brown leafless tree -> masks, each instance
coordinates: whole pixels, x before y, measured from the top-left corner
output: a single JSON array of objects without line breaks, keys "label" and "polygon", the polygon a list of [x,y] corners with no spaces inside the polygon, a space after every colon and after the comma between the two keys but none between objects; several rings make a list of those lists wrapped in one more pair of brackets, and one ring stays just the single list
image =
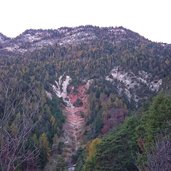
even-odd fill
[{"label": "brown leafless tree", "polygon": [[38,95],[34,90],[33,92],[33,87],[25,89],[20,85],[24,84],[17,80],[15,76],[7,79],[1,75],[0,82],[0,170],[5,171],[12,171],[17,169],[22,163],[31,161],[37,158],[39,151],[37,147],[32,143],[29,142],[29,137],[39,121],[37,115],[40,110],[40,102],[38,99]]},{"label": "brown leafless tree", "polygon": [[171,171],[171,140],[168,138],[163,138],[161,139],[156,141],[154,148],[151,152],[147,154],[147,164],[150,171]]}]

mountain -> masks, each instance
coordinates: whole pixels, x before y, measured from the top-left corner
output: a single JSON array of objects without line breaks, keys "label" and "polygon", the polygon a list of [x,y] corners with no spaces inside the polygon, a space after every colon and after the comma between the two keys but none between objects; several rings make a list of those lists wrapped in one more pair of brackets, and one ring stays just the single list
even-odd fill
[{"label": "mountain", "polygon": [[[150,131],[154,131],[150,125],[152,124],[156,130],[160,129],[166,132],[165,128],[159,126],[159,120],[165,118],[165,114],[159,119],[154,117],[160,112],[165,111],[165,107],[169,111],[171,109],[158,101],[152,103],[152,107],[148,109],[153,97],[161,93],[165,94],[170,97],[171,89],[171,45],[162,43],[153,42],[130,30],[122,27],[97,27],[88,25],[73,28],[65,27],[54,30],[27,30],[15,38],[11,39],[0,34],[0,107],[1,125],[3,122],[3,137],[0,143],[2,146],[0,152],[0,163],[4,163],[1,170],[16,169],[29,170],[84,170],[88,171],[93,170],[135,170],[139,167],[137,154],[140,152],[139,148],[143,148],[136,142],[148,140],[146,145],[150,145],[154,138],[150,140],[146,137],[155,135],[151,134],[147,136],[148,132],[147,127]],[[141,139],[138,131],[140,127],[147,133]],[[169,97],[167,99],[158,97],[169,104]],[[141,149],[141,154],[145,155],[147,151]],[[144,112],[150,113],[151,118]],[[146,128],[144,120],[148,123]],[[131,137],[130,145],[127,143]],[[118,147],[117,139],[121,146]],[[110,163],[106,161],[111,158]],[[8,148],[9,145],[14,148]],[[115,163],[118,159],[118,165]],[[161,109],[157,107],[161,105]],[[126,162],[119,162],[122,160]]]},{"label": "mountain", "polygon": [[114,27],[106,28],[102,28],[90,26],[79,26],[81,27],[72,28],[66,27],[60,28],[56,30],[27,30],[20,35],[13,39],[12,39],[6,43],[6,41],[2,42],[4,46],[1,49],[1,51],[8,52],[23,53],[27,51],[32,51],[36,49],[40,49],[44,47],[56,45],[55,44],[61,45],[78,44],[91,42],[95,40],[103,39],[105,42],[105,40],[113,44],[118,44],[125,41],[131,41],[135,43],[139,41],[147,42],[148,41],[144,38],[133,32],[122,27],[112,28]]}]

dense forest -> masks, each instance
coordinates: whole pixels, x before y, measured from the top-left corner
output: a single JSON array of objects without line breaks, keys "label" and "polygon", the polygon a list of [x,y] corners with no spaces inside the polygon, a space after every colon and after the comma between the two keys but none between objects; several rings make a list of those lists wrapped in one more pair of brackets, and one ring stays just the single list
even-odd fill
[{"label": "dense forest", "polygon": [[79,162],[85,163],[80,167],[78,162],[78,170],[88,170],[92,171],[99,170],[114,170],[118,171],[127,170],[159,170],[163,171],[170,170],[171,165],[170,162],[171,151],[170,149],[171,145],[170,138],[170,126],[171,100],[170,96],[163,95],[159,95],[153,99],[152,104],[149,105],[146,110],[141,111],[131,116],[127,117],[123,124],[103,138],[97,138],[92,140],[87,146],[86,150],[79,159]]},{"label": "dense forest", "polygon": [[[122,28],[116,28],[117,32],[111,32],[111,28],[101,28],[89,26],[79,27],[85,32],[90,32],[95,34],[98,38],[70,44],[60,44],[56,42],[52,45],[48,45],[30,50],[30,43],[22,43],[22,35],[8,43],[21,43],[22,47],[29,50],[21,53],[14,51],[7,52],[2,48],[7,46],[1,44],[0,53],[0,170],[4,171],[19,170],[17,171],[38,170],[50,170],[64,171],[66,170],[87,171],[171,171],[171,141],[170,137],[171,121],[171,49],[170,45],[152,42],[129,30]],[[49,34],[54,38],[62,39],[58,31],[49,30]],[[72,37],[72,32],[78,32],[72,28],[65,28],[70,37]],[[34,30],[23,32],[23,35],[30,34],[34,34]],[[74,133],[74,138],[67,132],[70,127]],[[118,33],[118,29],[125,31],[124,34]],[[78,120],[79,125],[72,120]],[[43,40],[50,40],[46,36]],[[36,31],[43,33],[43,30]],[[59,90],[63,91],[60,95]],[[67,78],[71,80],[67,82]],[[71,119],[68,115],[72,115]]]}]

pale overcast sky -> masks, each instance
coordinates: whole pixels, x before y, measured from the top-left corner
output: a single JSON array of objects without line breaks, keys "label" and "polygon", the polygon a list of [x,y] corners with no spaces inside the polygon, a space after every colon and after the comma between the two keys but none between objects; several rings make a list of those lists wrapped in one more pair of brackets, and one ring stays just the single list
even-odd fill
[{"label": "pale overcast sky", "polygon": [[123,26],[136,32],[144,36],[149,39],[154,41],[171,43],[171,0],[0,0],[0,32],[10,37],[14,37],[20,34],[25,30],[30,28],[37,29],[41,28],[44,29],[55,29],[64,26],[75,26],[91,24],[91,25],[104,26]]}]

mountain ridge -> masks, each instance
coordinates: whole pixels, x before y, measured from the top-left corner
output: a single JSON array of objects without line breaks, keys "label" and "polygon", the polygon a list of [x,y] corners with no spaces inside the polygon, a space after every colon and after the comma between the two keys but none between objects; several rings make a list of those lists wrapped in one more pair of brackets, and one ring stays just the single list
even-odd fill
[{"label": "mountain ridge", "polygon": [[86,25],[87,26],[69,27],[63,27],[56,29],[30,29],[26,30],[22,33],[14,38],[7,38],[5,35],[6,38],[1,44],[0,52],[16,52],[20,54],[29,51],[35,51],[33,50],[44,48],[42,47],[52,46],[56,44],[60,45],[77,44],[84,43],[95,40],[102,39],[102,38],[108,41],[110,40],[111,43],[118,43],[130,39],[130,40],[141,39],[141,41],[148,42],[152,42],[137,33],[134,32],[121,26],[119,27],[100,27],[96,26]]}]

